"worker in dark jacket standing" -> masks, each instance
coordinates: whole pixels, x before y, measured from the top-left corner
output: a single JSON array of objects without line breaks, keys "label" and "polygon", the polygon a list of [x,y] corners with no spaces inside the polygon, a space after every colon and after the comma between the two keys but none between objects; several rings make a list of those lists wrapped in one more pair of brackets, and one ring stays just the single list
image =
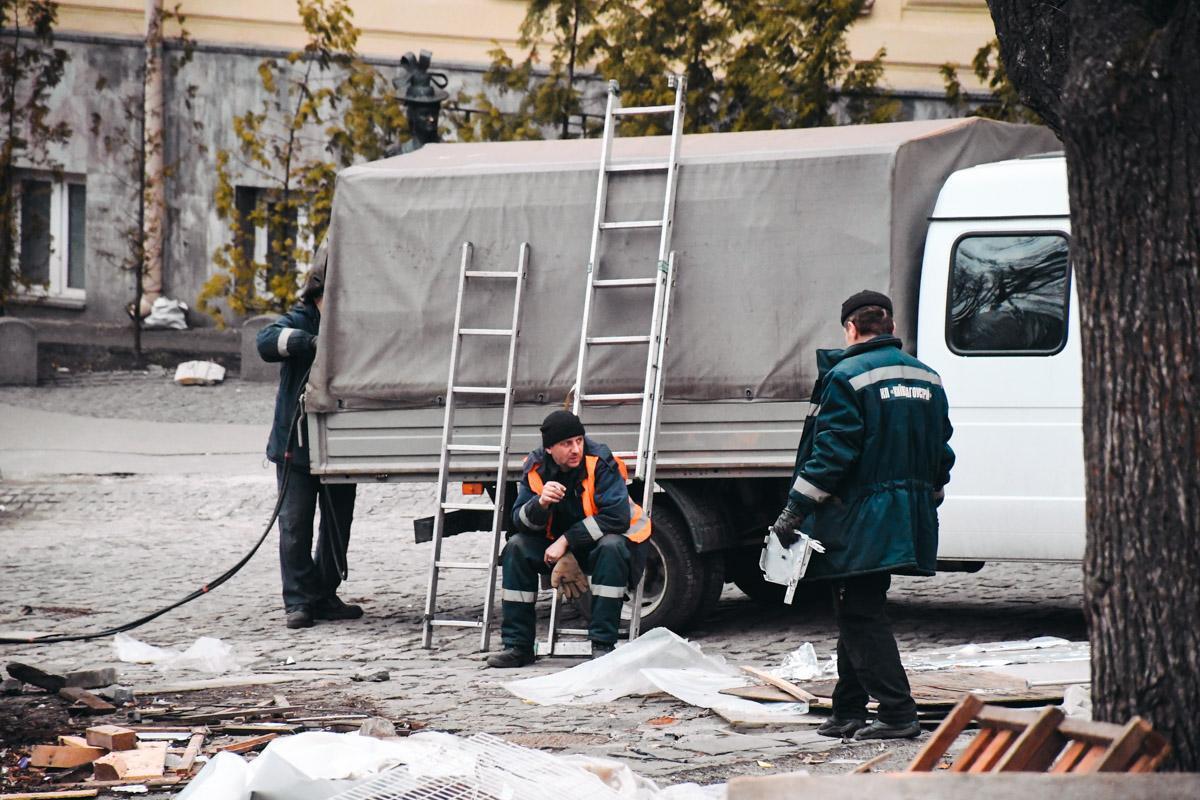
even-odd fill
[{"label": "worker in dark jacket standing", "polygon": [[[938,530],[937,512],[954,460],[947,400],[938,374],[901,350],[901,341],[893,335],[892,304],[887,295],[865,290],[849,298],[840,310],[847,346],[844,350],[818,351],[818,378],[800,443],[788,503],[771,530],[785,547],[796,542],[798,528],[823,544],[827,552],[813,555],[807,577],[831,578],[839,636],[837,650],[839,679],[833,695],[833,715],[818,730],[822,735],[863,739],[912,738],[920,732],[914,703],[885,607],[892,573],[931,575],[935,574]],[[870,696],[878,701],[877,718],[868,725],[866,707]]]},{"label": "worker in dark jacket standing", "polygon": [[521,667],[534,661],[535,609],[540,574],[552,574],[556,585],[561,577],[570,584],[574,572],[592,592],[592,614],[588,631],[594,657],[612,651],[617,640],[621,609],[628,586],[639,578],[644,556],[640,548],[651,532],[651,525],[641,508],[629,498],[624,466],[606,446],[587,437],[581,420],[569,411],[559,410],[547,416],[540,429],[544,445],[527,456],[513,509],[513,529],[502,555],[502,639],[505,650],[488,658],[489,667],[504,668]]},{"label": "worker in dark jacket standing", "polygon": [[[358,619],[363,613],[361,606],[346,604],[335,594],[344,576],[356,491],[355,484],[323,484],[310,473],[307,437],[296,429],[304,424],[296,411],[317,349],[327,259],[324,245],[318,251],[298,303],[291,310],[259,332],[256,342],[259,354],[267,362],[281,362],[280,382],[277,395],[274,421],[267,448],[267,457],[276,464],[278,487],[283,496],[279,514],[281,574],[287,628],[311,628],[315,619],[328,620]],[[315,559],[312,546],[314,518],[318,504],[322,513]]]}]

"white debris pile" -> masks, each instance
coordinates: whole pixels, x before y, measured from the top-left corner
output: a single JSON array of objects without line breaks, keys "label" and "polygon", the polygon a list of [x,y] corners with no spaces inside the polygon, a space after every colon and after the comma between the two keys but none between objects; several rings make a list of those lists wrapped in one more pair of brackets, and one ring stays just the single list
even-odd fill
[{"label": "white debris pile", "polygon": [[211,385],[222,382],[225,377],[226,371],[224,367],[214,362],[202,361],[188,361],[178,365],[174,377],[175,384],[184,385]]},{"label": "white debris pile", "polygon": [[113,650],[118,660],[128,663],[153,664],[164,670],[188,670],[216,674],[221,674],[241,670],[241,665],[236,657],[232,646],[219,639],[211,637],[200,637],[184,651],[150,645],[124,633],[117,633],[113,641]]},{"label": "white debris pile", "polygon": [[179,800],[377,800],[400,797],[415,800],[480,797],[509,798],[524,800],[673,800],[722,800],[725,786],[701,787],[687,783],[663,789],[616,761],[575,756],[558,756],[519,746],[483,733],[464,739],[445,733],[424,732],[405,738],[383,740],[351,734],[307,733],[275,740],[252,763],[230,753],[218,753],[179,796]]}]

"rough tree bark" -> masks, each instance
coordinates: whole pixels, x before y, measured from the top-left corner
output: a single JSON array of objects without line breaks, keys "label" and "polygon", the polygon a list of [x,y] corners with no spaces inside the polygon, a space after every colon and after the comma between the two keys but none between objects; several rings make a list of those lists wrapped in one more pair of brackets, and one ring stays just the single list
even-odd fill
[{"label": "rough tree bark", "polygon": [[1200,343],[1200,79],[1200,0],[989,0],[1006,67],[1024,102],[1040,113],[1062,138],[1068,166],[1073,237],[1072,258],[1078,289],[1082,330],[1088,542],[1084,565],[1086,610],[1092,647],[1093,697],[1097,718],[1121,722],[1138,713],[1171,739],[1176,770],[1200,771]]}]

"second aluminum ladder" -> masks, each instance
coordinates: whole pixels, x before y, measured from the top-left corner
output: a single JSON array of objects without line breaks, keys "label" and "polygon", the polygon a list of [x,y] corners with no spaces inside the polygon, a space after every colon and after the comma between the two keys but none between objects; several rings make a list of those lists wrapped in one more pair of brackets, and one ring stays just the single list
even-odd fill
[{"label": "second aluminum ladder", "polygon": [[[496,569],[504,526],[504,512],[513,401],[513,389],[521,307],[527,271],[530,244],[523,242],[520,246],[516,271],[472,270],[473,245],[465,241],[463,246],[450,361],[438,478],[437,501],[433,530],[433,548],[423,626],[423,648],[431,647],[434,627],[475,627],[481,629],[481,650],[488,651],[495,592]],[[493,519],[487,560],[460,562],[442,560],[441,554],[446,512],[461,509],[493,511]],[[495,454],[497,458],[495,496],[489,507],[481,504],[447,502],[450,460],[454,454]],[[458,369],[464,337],[508,337],[508,354],[504,385],[475,386],[458,384]],[[499,280],[514,282],[511,326],[506,329],[462,327],[464,297],[470,284],[480,280],[493,282]],[[437,616],[437,596],[441,571],[448,569],[476,570],[485,572],[482,619],[453,619]],[[503,408],[499,441],[495,444],[469,444],[456,442],[454,438],[454,415],[459,398],[472,397],[503,396]]]},{"label": "second aluminum ladder", "polygon": [[[686,77],[672,74],[667,83],[675,92],[673,104],[620,108],[618,83],[609,83],[592,233],[588,259],[586,288],[575,382],[573,413],[580,414],[583,406],[628,403],[641,404],[636,452],[617,454],[634,459],[633,479],[643,484],[642,511],[652,519],[657,437],[663,390],[663,362],[671,294],[675,280],[675,255],[671,245],[680,151],[685,110]],[[590,331],[597,291],[638,287],[654,289],[648,333],[644,335],[597,336]],[[657,229],[659,233],[654,275],[648,277],[626,278],[599,278],[601,242],[606,231]],[[594,347],[645,345],[648,350],[641,392],[619,393],[588,392],[586,381],[589,351]],[[645,220],[615,221],[607,219],[608,184],[614,175],[665,172],[665,185],[660,217]],[[612,153],[617,124],[622,117],[671,115],[670,147],[665,160],[613,164]],[[643,581],[639,581],[633,600],[629,631],[630,640],[639,635]],[[550,646],[553,652],[555,633],[573,633],[577,631],[556,631],[552,620]]]}]

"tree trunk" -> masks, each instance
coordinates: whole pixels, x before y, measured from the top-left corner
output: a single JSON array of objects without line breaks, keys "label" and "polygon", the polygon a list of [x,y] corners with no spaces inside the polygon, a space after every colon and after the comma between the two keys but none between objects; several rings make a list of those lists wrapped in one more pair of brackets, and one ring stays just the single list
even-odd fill
[{"label": "tree trunk", "polygon": [[1030,0],[990,0],[1006,66],[1023,99],[1060,132],[1067,158],[1073,235],[1072,255],[1081,309],[1088,537],[1084,568],[1086,610],[1092,647],[1093,699],[1097,718],[1121,723],[1140,714],[1171,740],[1177,770],[1200,771],[1200,310],[1200,38],[1200,3],[1103,0],[1072,4],[1059,0],[1056,10]]},{"label": "tree trunk", "polygon": [[164,165],[162,31],[163,19],[162,0],[145,0],[144,76],[143,144],[144,155],[142,180],[143,186],[140,215],[142,219],[144,276],[139,299],[139,314],[143,317],[149,314],[153,302],[161,296],[163,284],[163,248],[166,219],[165,176]]}]

